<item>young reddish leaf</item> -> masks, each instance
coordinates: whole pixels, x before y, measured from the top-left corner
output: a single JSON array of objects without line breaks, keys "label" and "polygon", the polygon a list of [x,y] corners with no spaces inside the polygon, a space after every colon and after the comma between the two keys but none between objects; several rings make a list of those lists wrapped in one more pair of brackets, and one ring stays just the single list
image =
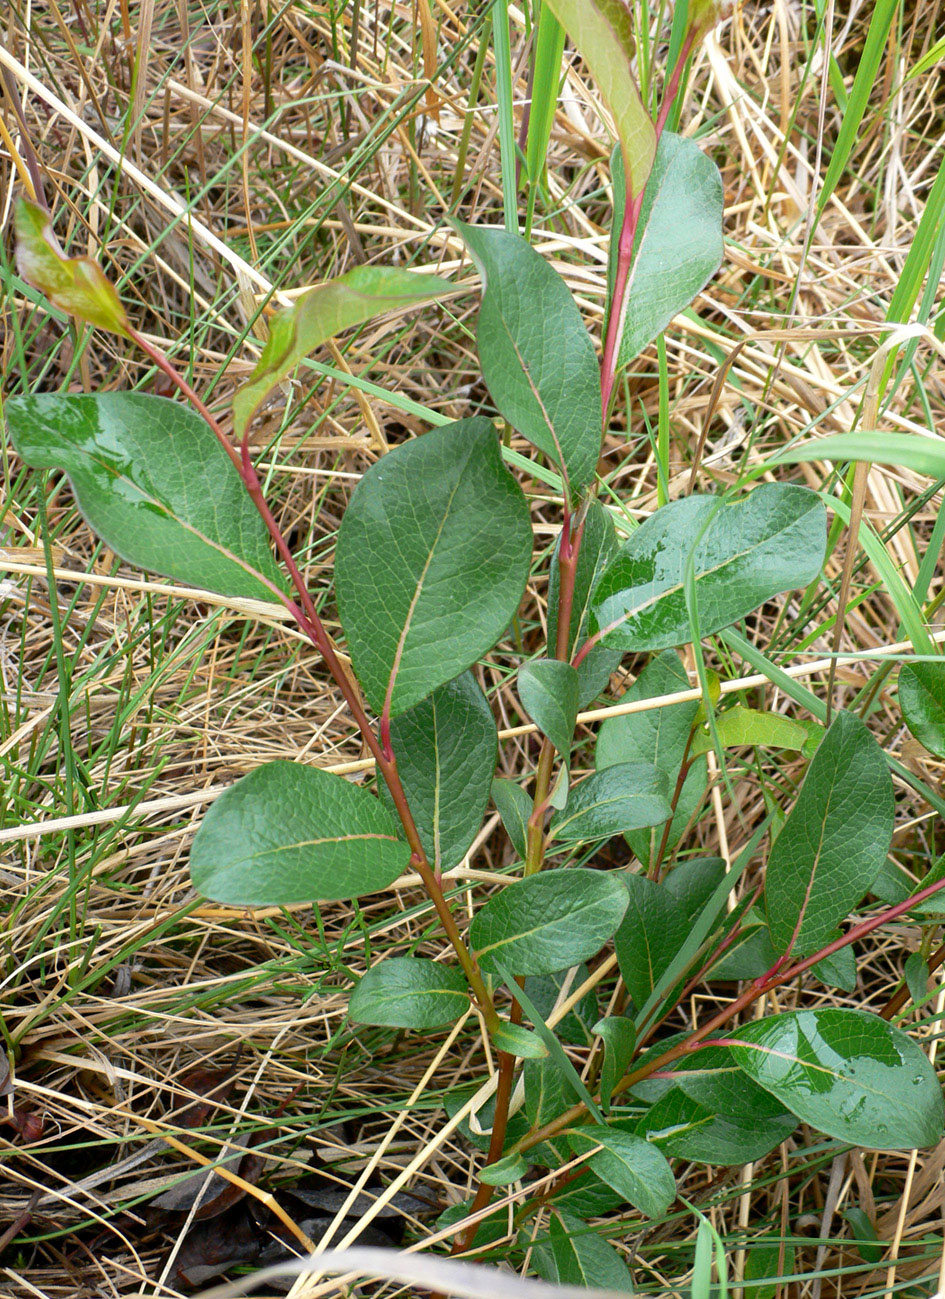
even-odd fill
[{"label": "young reddish leaf", "polygon": [[233,399],[234,429],[237,436],[242,435],[262,400],[280,381],[290,374],[301,360],[330,338],[343,330],[386,313],[412,307],[450,291],[451,287],[445,280],[401,269],[375,266],[358,266],[340,276],[308,291],[289,307],[280,310],[271,318],[269,338],[249,379],[238,391]]},{"label": "young reddish leaf", "polygon": [[590,71],[612,115],[621,146],[626,174],[633,194],[641,194],[652,164],[656,146],[655,128],[643,104],[631,68],[635,52],[632,14],[625,0],[547,0],[547,4],[571,37]]},{"label": "young reddish leaf", "polygon": [[16,252],[17,268],[22,278],[41,291],[54,306],[92,325],[130,338],[130,328],[125,311],[117,292],[97,263],[88,257],[66,258],[56,238],[48,214],[36,204],[21,197],[15,210]]}]

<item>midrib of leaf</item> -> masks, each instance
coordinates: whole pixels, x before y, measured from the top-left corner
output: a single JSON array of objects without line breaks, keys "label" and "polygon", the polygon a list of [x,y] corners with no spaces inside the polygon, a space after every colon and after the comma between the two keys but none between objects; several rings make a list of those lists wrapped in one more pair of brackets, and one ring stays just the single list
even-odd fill
[{"label": "midrib of leaf", "polygon": [[128,485],[140,496],[141,502],[147,504],[160,511],[163,517],[172,521],[220,555],[235,563],[248,574],[256,578],[274,592],[281,601],[283,597],[276,584],[242,558],[230,551],[224,546],[208,537],[171,510],[168,506],[147,492],[136,482],[122,473],[115,470],[113,465],[89,452],[80,446],[73,447],[88,460],[104,469],[114,478]]},{"label": "midrib of leaf", "polygon": [[397,843],[399,839],[394,835],[372,832],[360,833],[318,838],[280,845],[250,854],[245,860],[251,861],[301,849],[321,846],[331,844],[340,844],[358,841],[381,841],[393,843]]},{"label": "midrib of leaf", "polygon": [[789,953],[797,941],[801,931],[822,856],[825,831],[837,781],[833,779],[831,785],[823,816],[821,820],[817,847],[813,860],[812,866],[800,912],[788,950]]},{"label": "midrib of leaf", "polygon": [[[479,956],[531,937],[559,923],[567,917],[560,915],[551,921],[547,921],[543,924],[538,924],[527,930],[521,930],[510,936],[488,945],[477,949]],[[596,906],[604,899],[599,899],[583,903],[568,914],[568,918],[576,916],[582,911],[592,910]]]},{"label": "midrib of leaf", "polygon": [[465,462],[447,502],[439,525],[409,605],[403,628],[398,640],[388,681],[383,708],[383,715],[389,718],[396,679],[399,671],[407,636],[408,636],[425,581],[451,510],[453,501],[460,487],[468,467],[469,455],[468,450]]},{"label": "midrib of leaf", "polygon": [[[727,567],[741,559],[750,555],[770,542],[776,542],[778,537],[784,534],[800,521],[800,516],[789,525],[772,534],[763,541],[744,550],[732,553],[723,561],[711,568],[701,569],[695,580],[696,584],[722,571]],[[676,593],[685,589],[685,581],[663,589],[655,595],[630,610],[598,633],[598,638],[601,639],[634,616]]]},{"label": "midrib of leaf", "polygon": [[558,438],[547,411],[526,364],[506,322],[503,314],[501,320],[529,388],[538,405],[556,451],[558,459],[558,466],[561,472],[564,496],[566,501],[571,501],[571,492],[568,472],[564,455]]}]

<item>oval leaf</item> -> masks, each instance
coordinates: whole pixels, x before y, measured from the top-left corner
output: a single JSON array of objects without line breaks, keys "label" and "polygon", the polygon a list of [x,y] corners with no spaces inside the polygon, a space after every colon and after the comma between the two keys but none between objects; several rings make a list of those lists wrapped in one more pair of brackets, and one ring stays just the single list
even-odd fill
[{"label": "oval leaf", "polygon": [[626,543],[602,575],[592,598],[592,614],[602,643],[628,651],[662,649],[687,643],[692,639],[685,585],[691,555],[696,605],[694,611],[701,638],[730,625],[782,591],[810,583],[820,571],[826,544],[826,511],[816,493],[795,485],[768,484],[755,489],[744,500],[729,503],[712,496],[691,496],[678,499],[653,513]]},{"label": "oval leaf", "polygon": [[623,1076],[632,1058],[636,1041],[636,1028],[633,1021],[624,1017],[614,1016],[599,1021],[594,1027],[594,1031],[604,1042],[604,1056],[600,1077],[601,1104],[606,1112],[609,1108],[614,1086]]},{"label": "oval leaf", "polygon": [[540,1059],[548,1056],[548,1048],[537,1033],[521,1025],[502,1020],[491,1034],[493,1044],[496,1049],[515,1056],[531,1059]]},{"label": "oval leaf", "polygon": [[648,763],[622,763],[592,774],[571,789],[565,809],[553,817],[550,826],[550,836],[562,842],[582,842],[605,838],[628,831],[665,822],[671,813],[669,780],[665,773]]},{"label": "oval leaf", "polygon": [[570,1131],[567,1137],[577,1155],[599,1144],[604,1147],[587,1161],[590,1168],[604,1181],[622,1194],[629,1203],[649,1217],[657,1218],[663,1215],[675,1198],[675,1184],[671,1169],[665,1157],[657,1147],[635,1133],[595,1125]]},{"label": "oval leaf", "polygon": [[882,749],[858,716],[840,711],[824,736],[808,770],[802,789],[771,851],[765,876],[765,899],[771,940],[779,952],[795,951],[806,956],[832,940],[837,923],[844,919],[869,889],[882,866],[890,846],[894,823],[894,798],[891,776]]},{"label": "oval leaf", "polygon": [[577,671],[568,663],[552,659],[539,659],[523,665],[518,672],[518,692],[523,706],[531,719],[566,760],[570,751],[579,704],[579,683]]},{"label": "oval leaf", "polygon": [[[461,862],[480,827],[489,800],[497,753],[497,728],[490,706],[472,675],[468,672],[434,691],[427,699],[391,721],[391,739],[400,777],[428,860],[439,871],[447,870]],[[386,786],[382,786],[382,795],[387,803]]]},{"label": "oval leaf", "polygon": [[510,884],[476,913],[468,934],[484,971],[502,974],[496,963],[497,959],[517,975],[549,974],[594,956],[617,929],[627,906],[627,891],[619,876],[586,869],[548,870]]},{"label": "oval leaf", "polygon": [[513,781],[503,778],[495,778],[492,783],[491,791],[492,797],[512,846],[520,857],[525,858],[527,843],[528,823],[533,807],[533,801],[523,789]]},{"label": "oval leaf", "polygon": [[484,380],[501,414],[561,470],[573,502],[593,480],[601,448],[602,420],[600,375],[594,348],[575,303],[564,281],[523,237],[502,229],[467,226],[454,221],[480,272],[484,288],[477,328],[477,341]]},{"label": "oval leaf", "polygon": [[335,572],[339,612],[357,676],[373,709],[381,713],[386,702],[392,716],[402,713],[469,667],[494,644],[514,615],[527,579],[532,539],[528,507],[520,488],[504,468],[495,431],[487,419],[475,418],[437,428],[394,449],[369,469],[354,492],[338,533]]},{"label": "oval leaf", "polygon": [[940,758],[945,758],[945,660],[938,662],[926,662],[906,663],[900,668],[898,696],[904,719],[910,731],[929,752]]},{"label": "oval leaf", "polygon": [[[700,293],[722,263],[723,186],[718,168],[695,141],[666,131],[661,136],[644,194],[626,290],[625,309],[618,350],[619,366],[627,365]],[[615,153],[613,163],[615,228],[619,229],[623,221],[625,187],[620,156]],[[616,258],[616,240],[611,243],[611,278]]]},{"label": "oval leaf", "polygon": [[742,1043],[732,1048],[736,1058],[749,1077],[774,1095],[801,1120],[839,1140],[870,1149],[909,1149],[934,1145],[941,1139],[945,1114],[941,1086],[926,1056],[907,1035],[878,1017],[857,1009],[827,1009],[791,1012],[752,1022],[735,1030]]},{"label": "oval leaf", "polygon": [[275,313],[269,323],[270,334],[252,374],[233,399],[234,428],[238,437],[244,432],[260,403],[277,384],[292,372],[303,358],[340,331],[386,313],[409,308],[451,291],[450,283],[436,277],[395,268],[365,265],[355,267],[340,276],[306,292],[292,305]]},{"label": "oval leaf", "polygon": [[620,1253],[590,1225],[557,1209],[549,1221],[550,1248],[537,1242],[533,1250],[535,1269],[543,1279],[559,1286],[576,1286],[587,1290],[590,1296],[617,1293],[634,1294],[631,1272]]},{"label": "oval leaf", "polygon": [[271,552],[268,534],[233,465],[207,424],[189,408],[165,398],[137,393],[110,392],[93,395],[40,395],[11,398],[3,407],[15,449],[28,465],[65,470],[86,523],[120,556],[135,566],[227,596],[271,601],[284,584]]},{"label": "oval leaf", "polygon": [[355,987],[349,1003],[349,1015],[352,1020],[369,1025],[416,1029],[426,1029],[456,1022],[470,1006],[466,981],[461,971],[424,958],[410,957],[387,957],[371,968]]},{"label": "oval leaf", "polygon": [[410,847],[397,837],[394,821],[378,800],[365,790],[336,775],[310,766],[279,760],[257,768],[228,789],[211,805],[194,839],[189,861],[194,888],[208,898],[233,905],[259,906],[346,899],[385,889],[408,866]]}]

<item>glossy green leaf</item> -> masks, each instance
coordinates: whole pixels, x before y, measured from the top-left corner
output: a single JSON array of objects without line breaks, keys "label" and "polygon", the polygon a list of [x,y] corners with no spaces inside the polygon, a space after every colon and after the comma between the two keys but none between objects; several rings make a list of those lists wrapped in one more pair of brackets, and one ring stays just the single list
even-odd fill
[{"label": "glossy green leaf", "polygon": [[550,837],[566,843],[591,841],[666,821],[671,810],[669,801],[670,791],[668,778],[654,766],[644,763],[622,763],[594,773],[572,787],[565,808],[553,817],[550,824]]},{"label": "glossy green leaf", "polygon": [[619,876],[588,869],[553,869],[513,882],[478,910],[470,927],[469,936],[484,971],[499,973],[496,957],[516,975],[546,975],[594,956],[617,929],[627,907],[627,891]]},{"label": "glossy green leaf", "polygon": [[567,482],[572,500],[577,501],[594,478],[601,445],[602,427],[600,374],[593,345],[566,283],[523,237],[501,229],[467,226],[454,221],[483,279],[483,295],[476,333],[483,378],[501,414],[559,468]]},{"label": "glossy green leaf", "polygon": [[284,584],[271,552],[268,533],[228,457],[205,422],[189,408],[168,399],[137,393],[110,392],[93,395],[44,394],[11,398],[3,408],[14,446],[27,465],[62,469],[70,480],[78,506],[88,524],[116,553],[135,566],[227,596],[271,601]]},{"label": "glossy green leaf", "polygon": [[625,173],[634,194],[642,193],[653,163],[656,146],[656,131],[643,105],[632,70],[636,53],[632,12],[622,0],[546,0],[548,5],[570,36],[591,74],[611,113],[621,147]]},{"label": "glossy green leaf", "polygon": [[[751,747],[778,748],[801,751],[807,756],[812,756],[823,735],[823,728],[815,721],[793,719],[780,714],[747,708],[741,705],[736,705],[717,714],[715,718],[716,732],[723,747]],[[714,748],[714,741],[708,729],[701,726],[692,742],[690,753],[695,754],[705,753]]]},{"label": "glossy green leaf", "polygon": [[194,839],[189,861],[194,889],[213,900],[234,905],[266,906],[351,898],[385,889],[409,865],[410,847],[398,838],[394,821],[379,801],[364,789],[335,774],[298,763],[278,760],[255,769],[221,794],[210,807]]},{"label": "glossy green leaf", "polygon": [[890,846],[894,818],[893,783],[881,748],[859,717],[847,712],[837,713],[809,767],[802,789],[771,851],[765,877],[765,902],[771,938],[778,952],[812,953],[829,941],[836,926],[859,903],[878,874]]},{"label": "glossy green leaf", "polygon": [[[619,548],[616,530],[611,513],[595,498],[588,503],[575,573],[568,650],[572,656],[589,634],[589,608],[591,594],[602,572]],[[604,690],[611,675],[620,664],[621,651],[595,645],[577,666],[579,682],[579,707],[584,708]],[[557,641],[560,585],[559,557],[560,538],[555,548],[550,571],[548,603],[548,645],[555,646]]]},{"label": "glossy green leaf", "polygon": [[785,1108],[781,1101],[747,1077],[729,1047],[710,1045],[693,1052],[675,1063],[672,1067],[674,1084],[687,1095],[715,1114],[736,1120],[757,1118],[766,1119],[784,1115]]},{"label": "glossy green leaf", "polygon": [[780,956],[772,944],[767,924],[746,925],[741,936],[726,950],[712,967],[708,977],[714,980],[737,980],[757,978],[772,968]]},{"label": "glossy green leaf", "polygon": [[468,1010],[470,1002],[465,978],[460,970],[424,958],[412,957],[386,957],[370,968],[353,990],[349,1004],[349,1015],[353,1021],[371,1025],[413,1029],[427,1029],[454,1023]]},{"label": "glossy green leaf", "polygon": [[592,617],[604,644],[630,651],[659,649],[684,644],[692,639],[685,588],[687,568],[691,558],[696,604],[695,613],[701,636],[709,635],[740,619],[782,591],[809,584],[819,574],[826,546],[826,513],[820,498],[808,489],[793,485],[765,484],[737,502],[724,502],[721,498],[695,495],[677,499],[653,513],[631,537],[602,575],[592,598]]},{"label": "glossy green leaf", "polygon": [[736,1059],[749,1077],[771,1092],[802,1121],[836,1139],[870,1149],[907,1149],[933,1146],[941,1139],[945,1117],[941,1086],[925,1054],[905,1033],[876,1016],[858,1009],[825,1009],[789,1012],[754,1021],[735,1030],[741,1044],[733,1048]]},{"label": "glossy green leaf", "polygon": [[[595,752],[595,762],[598,770],[625,762],[650,762],[666,774],[671,793],[676,784],[699,706],[698,700],[607,718],[600,727]],[[690,682],[675,650],[665,650],[650,661],[620,700],[621,704],[677,693],[690,687]],[[707,761],[701,758],[692,765],[680,792],[666,846],[667,851],[675,847],[704,795],[707,778]],[[650,827],[628,833],[626,837],[633,851],[645,868],[650,867],[663,839],[665,824],[664,820]]]},{"label": "glossy green leaf", "polygon": [[853,1236],[857,1242],[860,1255],[865,1262],[875,1265],[882,1260],[886,1247],[885,1242],[881,1242],[867,1214],[858,1206],[852,1206],[844,1211],[843,1216],[851,1227]]},{"label": "glossy green leaf", "polygon": [[577,671],[568,663],[552,659],[538,659],[525,664],[520,668],[517,681],[519,697],[529,717],[567,761],[570,751],[579,704],[579,683]]},{"label": "glossy green leaf", "polygon": [[[694,140],[663,131],[644,195],[626,291],[624,320],[619,333],[618,365],[627,365],[699,294],[722,264],[723,185],[718,167]],[[615,229],[621,227],[625,205],[623,171],[618,154],[613,158]],[[616,241],[611,242],[611,278],[616,257]]]},{"label": "glossy green leaf", "polygon": [[627,875],[624,880],[629,894],[629,901],[624,918],[615,936],[615,948],[621,973],[634,1004],[638,1010],[644,1006],[662,974],[666,971],[685,940],[690,929],[682,909],[666,888],[640,875]]},{"label": "glossy green leaf", "polygon": [[636,1124],[636,1131],[650,1140],[669,1156],[719,1166],[741,1165],[760,1158],[789,1137],[798,1124],[793,1114],[784,1114],[766,1119],[752,1117],[718,1116],[674,1087],[660,1098]]},{"label": "glossy green leaf", "polygon": [[17,270],[24,280],[42,292],[53,306],[92,325],[130,338],[130,326],[119,295],[96,261],[87,257],[69,258],[65,256],[53,232],[49,214],[36,204],[22,197],[17,202],[14,213]]},{"label": "glossy green leaf", "polygon": [[542,1058],[548,1056],[548,1048],[537,1033],[523,1026],[503,1020],[491,1035],[493,1044],[497,1050],[519,1057],[534,1059]]},{"label": "glossy green leaf", "polygon": [[442,872],[461,862],[481,826],[489,800],[497,752],[497,728],[490,706],[471,673],[466,673],[434,691],[428,698],[391,721],[391,739],[398,769],[419,834],[430,864]]},{"label": "glossy green leaf", "polygon": [[[838,988],[848,993],[855,992],[857,985],[857,964],[855,951],[852,945],[848,945],[831,954],[815,964],[808,972],[829,987]],[[840,930],[835,932],[834,937],[840,937]]]},{"label": "glossy green leaf", "polygon": [[608,1292],[634,1294],[630,1271],[618,1251],[592,1227],[569,1214],[556,1210],[549,1219],[550,1262],[545,1251],[537,1250],[534,1256],[536,1270],[543,1279],[560,1286],[577,1286],[588,1289],[591,1294],[605,1286]]},{"label": "glossy green leaf", "polygon": [[392,450],[369,469],[354,492],[338,533],[335,568],[338,608],[356,674],[373,709],[380,714],[387,702],[392,716],[400,714],[464,671],[493,646],[516,612],[527,578],[532,540],[528,508],[522,492],[502,464],[497,437],[489,421],[477,418],[442,426]]},{"label": "glossy green leaf", "polygon": [[513,1153],[480,1170],[479,1175],[480,1182],[492,1186],[504,1186],[521,1180],[528,1171],[528,1165],[522,1155],[517,1153]]},{"label": "glossy green leaf", "polygon": [[600,1075],[600,1088],[601,1104],[605,1111],[609,1110],[614,1086],[623,1077],[633,1056],[636,1039],[636,1028],[633,1021],[621,1016],[612,1016],[599,1021],[594,1027],[594,1032],[604,1041],[604,1057]]},{"label": "glossy green leaf", "polygon": [[929,752],[940,758],[945,758],[945,658],[939,662],[916,662],[903,664],[899,674],[898,697],[904,720],[910,731]]},{"label": "glossy green leaf", "polygon": [[492,781],[491,796],[513,847],[520,857],[524,858],[526,854],[528,823],[533,807],[533,801],[523,789],[513,781],[505,778],[497,778]]},{"label": "glossy green leaf", "polygon": [[327,340],[345,329],[386,313],[410,308],[452,291],[449,282],[436,277],[391,267],[364,265],[355,267],[341,275],[304,293],[290,306],[275,312],[269,323],[269,337],[250,377],[238,390],[233,400],[235,433],[241,436],[265,396],[281,381],[291,374],[300,361]]},{"label": "glossy green leaf", "polygon": [[663,1215],[675,1198],[675,1182],[667,1159],[658,1148],[637,1134],[598,1125],[569,1130],[568,1139],[577,1155],[599,1144],[604,1148],[591,1156],[588,1163],[595,1173],[624,1196],[627,1202],[650,1218],[657,1218]]}]

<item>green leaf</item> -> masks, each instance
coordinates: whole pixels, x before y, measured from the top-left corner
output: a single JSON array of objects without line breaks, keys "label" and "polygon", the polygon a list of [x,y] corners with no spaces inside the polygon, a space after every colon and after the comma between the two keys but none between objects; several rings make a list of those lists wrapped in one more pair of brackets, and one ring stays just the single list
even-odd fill
[{"label": "green leaf", "polygon": [[16,238],[16,265],[22,278],[43,293],[53,306],[92,325],[130,338],[130,326],[122,303],[116,290],[95,261],[88,257],[66,258],[54,234],[48,213],[36,204],[21,197],[16,204],[14,219]]},{"label": "green leaf", "polygon": [[412,957],[387,957],[376,963],[356,985],[349,1002],[349,1016],[354,1021],[371,1025],[415,1029],[429,1029],[457,1021],[469,1007],[469,997],[465,978],[461,971],[424,958]]},{"label": "green leaf", "polygon": [[[811,757],[823,735],[823,728],[814,721],[792,719],[781,714],[761,711],[736,705],[717,714],[715,718],[716,732],[723,747],[756,747],[790,749],[802,752]],[[693,740],[690,751],[693,755],[707,752],[714,748],[713,738],[707,729],[700,728]]]},{"label": "green leaf", "polygon": [[507,1185],[521,1180],[528,1171],[528,1165],[524,1158],[519,1153],[512,1153],[479,1171],[479,1181],[487,1185],[494,1186]]},{"label": "green leaf", "polygon": [[[641,209],[625,297],[625,317],[619,337],[618,366],[626,366],[691,303],[717,271],[722,261],[723,186],[718,168],[694,140],[665,131],[660,138]],[[616,152],[612,163],[615,205],[615,229],[621,229],[625,205],[623,168]],[[611,240],[611,284],[616,262],[616,240]]]},{"label": "green leaf", "polygon": [[656,147],[656,131],[644,107],[631,69],[636,53],[632,13],[623,0],[547,0],[548,5],[570,36],[587,66],[611,113],[622,150],[625,174],[634,195],[642,193],[652,166]]},{"label": "green leaf", "polygon": [[434,691],[428,698],[391,721],[391,739],[399,774],[428,860],[437,870],[445,871],[461,862],[480,828],[489,800],[497,752],[497,727],[488,703],[471,673],[465,673]]},{"label": "green leaf", "polygon": [[940,758],[945,758],[945,660],[938,662],[919,662],[902,664],[899,675],[898,695],[903,717],[910,731],[929,752]]},{"label": "green leaf", "polygon": [[571,500],[576,502],[594,478],[601,445],[602,423],[600,375],[594,348],[576,305],[564,281],[523,237],[498,228],[472,227],[453,220],[479,270],[484,288],[477,328],[477,340],[483,377],[500,413],[561,470]]},{"label": "green leaf", "polygon": [[825,735],[808,770],[802,789],[771,851],[765,876],[765,901],[771,939],[778,952],[796,951],[800,955],[811,954],[829,941],[837,924],[844,919],[869,889],[880,870],[890,846],[894,820],[893,784],[882,750],[860,718],[848,712],[839,712]]},{"label": "green leaf", "polygon": [[538,1250],[535,1257],[536,1269],[544,1279],[562,1286],[578,1286],[599,1292],[601,1287],[620,1293],[634,1294],[631,1273],[619,1252],[592,1227],[576,1218],[556,1210],[549,1220],[549,1230],[551,1253],[551,1268],[539,1264]]},{"label": "green leaf", "polygon": [[874,1265],[880,1262],[885,1252],[885,1243],[879,1241],[876,1231],[867,1214],[860,1207],[852,1206],[843,1212],[843,1216],[851,1227],[854,1239],[857,1241],[860,1254],[864,1261]]},{"label": "green leaf", "polygon": [[[568,969],[526,979],[525,990],[543,1021],[547,1021],[560,999],[565,1000],[561,990],[567,985],[568,995],[587,980],[589,973],[587,965],[579,964]],[[593,1025],[599,1017],[599,1007],[596,990],[592,988],[582,998],[555,1026],[554,1031],[561,1041],[580,1046],[589,1046],[593,1036]]]},{"label": "green leaf", "polygon": [[715,1114],[732,1119],[767,1119],[784,1115],[784,1105],[774,1096],[745,1076],[730,1047],[710,1045],[702,1047],[673,1064],[673,1082],[688,1096]]},{"label": "green leaf", "polygon": [[497,1050],[519,1057],[538,1059],[548,1056],[548,1048],[537,1033],[523,1026],[506,1021],[501,1021],[491,1034],[493,1044]]},{"label": "green leaf", "polygon": [[[857,969],[856,956],[852,944],[841,948],[816,963],[809,972],[828,987],[838,988],[848,993],[855,992],[857,984]],[[839,937],[841,931],[837,930],[833,937]]]},{"label": "green leaf", "polygon": [[503,466],[497,436],[488,420],[475,418],[436,428],[392,450],[367,471],[354,493],[339,530],[335,566],[338,607],[355,670],[373,709],[380,714],[387,704],[393,717],[400,714],[464,671],[493,646],[516,612],[527,579],[532,539],[528,507],[521,490]]},{"label": "green leaf", "polygon": [[[591,594],[602,572],[619,548],[615,526],[611,513],[594,497],[588,504],[575,572],[568,647],[571,656],[589,635],[589,608]],[[620,662],[622,652],[597,645],[592,647],[577,667],[579,682],[579,707],[584,708],[600,694]],[[550,574],[548,604],[548,644],[553,647],[557,641],[560,588],[559,560],[560,536],[554,551]]]},{"label": "green leaf", "polygon": [[[625,762],[648,762],[667,774],[670,791],[674,788],[686,753],[690,732],[700,705],[694,700],[606,719],[601,725],[595,751],[595,762],[598,770]],[[620,700],[621,704],[677,693],[691,685],[676,651],[665,650],[650,661]],[[704,795],[707,777],[707,764],[704,758],[693,764],[680,792],[666,846],[667,852],[677,844]],[[648,870],[660,846],[665,828],[665,820],[651,827],[627,833],[627,840],[638,859]]]},{"label": "green leaf", "polygon": [[933,1146],[941,1139],[945,1117],[941,1086],[925,1054],[906,1034],[876,1016],[858,1009],[824,1009],[783,1013],[741,1026],[735,1031],[743,1044],[733,1048],[737,1060],[748,1076],[772,1093],[801,1120],[841,1141],[871,1149],[907,1149]]},{"label": "green leaf", "polygon": [[774,947],[766,924],[756,924],[745,928],[741,936],[726,950],[712,967],[707,977],[713,980],[740,980],[757,978],[772,968],[777,961],[779,954]]},{"label": "green leaf", "polygon": [[5,403],[4,411],[16,452],[32,467],[64,469],[86,522],[116,553],[135,566],[231,597],[273,601],[273,586],[281,590],[284,584],[271,552],[267,530],[244,488],[233,465],[206,423],[188,407],[164,398],[136,393],[111,392],[94,395],[43,395],[15,397]]},{"label": "green leaf", "polygon": [[624,881],[629,893],[629,903],[623,920],[615,936],[615,948],[622,977],[637,1009],[642,1009],[657,983],[686,939],[689,929],[682,909],[666,888],[640,875],[625,875]]},{"label": "green leaf", "polygon": [[524,1095],[524,1109],[532,1128],[539,1128],[552,1121],[574,1104],[576,1094],[568,1084],[566,1077],[553,1059],[547,1057],[541,1060],[527,1060],[523,1069]]},{"label": "green leaf", "polygon": [[792,1113],[765,1119],[757,1117],[721,1117],[687,1096],[678,1088],[673,1088],[659,1099],[636,1124],[636,1132],[647,1137],[669,1156],[719,1166],[740,1165],[761,1158],[790,1135],[798,1124]]},{"label": "green leaf", "polygon": [[510,884],[477,911],[468,934],[484,972],[501,973],[495,960],[503,961],[515,975],[549,974],[594,956],[617,929],[627,905],[627,891],[619,876],[595,870],[574,868],[548,870]]},{"label": "green leaf", "polygon": [[526,855],[528,823],[533,807],[533,801],[524,790],[513,781],[503,778],[497,778],[492,781],[491,795],[510,841],[517,854],[523,859]]},{"label": "green leaf", "polygon": [[602,575],[592,598],[593,618],[604,644],[630,651],[661,649],[686,643],[692,638],[685,587],[687,567],[691,559],[696,602],[695,615],[703,637],[730,625],[782,591],[811,583],[820,571],[826,544],[826,513],[820,498],[808,489],[793,485],[765,484],[738,502],[697,495],[680,498],[656,511],[632,535]]},{"label": "green leaf", "polygon": [[235,432],[238,438],[245,431],[259,405],[270,391],[293,371],[300,361],[324,342],[345,329],[386,313],[410,308],[452,291],[452,286],[446,281],[432,276],[394,268],[367,265],[356,267],[308,291],[290,306],[275,313],[269,323],[269,338],[250,377],[236,393],[233,402]]},{"label": "green leaf", "polygon": [[551,742],[560,755],[567,760],[571,746],[579,704],[579,681],[577,672],[570,664],[553,659],[537,659],[523,665],[518,672],[518,693],[523,706],[531,719]]},{"label": "green leaf", "polygon": [[605,1049],[600,1078],[601,1103],[606,1112],[609,1109],[614,1087],[623,1076],[633,1056],[636,1039],[636,1028],[633,1021],[620,1016],[613,1016],[600,1020],[594,1027],[594,1032],[603,1040]]},{"label": "green leaf", "polygon": [[263,906],[346,899],[386,889],[403,871],[411,859],[409,846],[398,838],[394,821],[380,802],[367,791],[337,775],[297,763],[279,760],[257,768],[228,789],[211,805],[195,837],[189,860],[194,889],[215,901],[242,906]]},{"label": "green leaf", "polygon": [[716,857],[699,857],[677,863],[663,881],[663,887],[678,903],[685,917],[687,924],[691,926],[702,914],[726,874],[726,864],[724,859]]},{"label": "green leaf", "polygon": [[551,838],[567,843],[591,841],[666,821],[670,813],[668,777],[654,766],[644,763],[622,763],[594,773],[572,787],[565,808],[553,817],[550,824]]},{"label": "green leaf", "polygon": [[588,1160],[589,1166],[599,1177],[621,1193],[627,1202],[650,1218],[660,1218],[672,1203],[676,1194],[674,1178],[666,1158],[658,1148],[637,1134],[599,1125],[568,1130],[568,1139],[577,1155],[599,1144],[604,1147]]}]

